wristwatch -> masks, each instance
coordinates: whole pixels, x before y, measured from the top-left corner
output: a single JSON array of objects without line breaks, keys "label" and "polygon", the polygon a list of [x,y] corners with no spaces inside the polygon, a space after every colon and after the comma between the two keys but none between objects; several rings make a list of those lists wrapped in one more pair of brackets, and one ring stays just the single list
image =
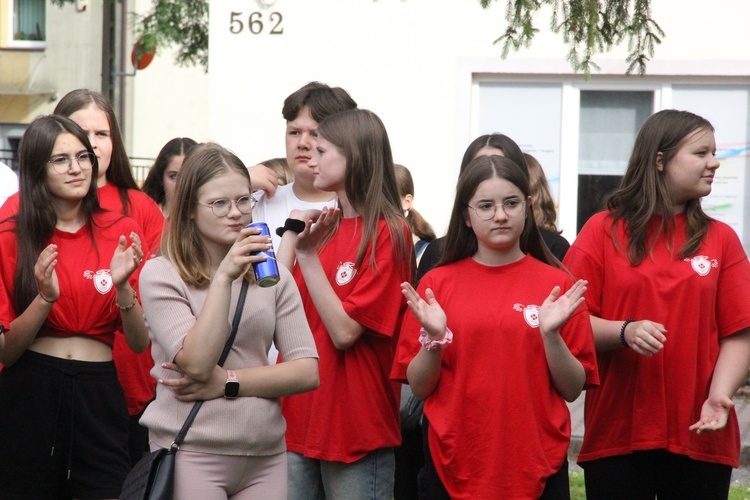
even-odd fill
[{"label": "wristwatch", "polygon": [[239,394],[239,390],[240,386],[236,374],[235,370],[227,370],[227,379],[225,385],[224,393],[224,397],[228,399],[232,399],[236,398]]}]

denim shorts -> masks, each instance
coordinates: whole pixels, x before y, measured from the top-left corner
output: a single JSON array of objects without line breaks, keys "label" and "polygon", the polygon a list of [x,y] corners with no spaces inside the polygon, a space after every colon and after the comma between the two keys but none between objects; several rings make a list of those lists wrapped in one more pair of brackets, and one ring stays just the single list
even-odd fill
[{"label": "denim shorts", "polygon": [[392,447],[373,451],[355,462],[347,463],[320,460],[305,457],[297,453],[287,452],[288,468],[288,497],[296,500],[349,499],[392,500],[395,474],[395,456]]}]

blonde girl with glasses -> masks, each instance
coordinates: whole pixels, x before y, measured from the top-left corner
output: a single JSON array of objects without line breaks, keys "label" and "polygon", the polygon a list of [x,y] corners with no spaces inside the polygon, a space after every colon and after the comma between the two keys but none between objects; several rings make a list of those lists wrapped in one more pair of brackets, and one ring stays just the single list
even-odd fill
[{"label": "blonde girl with glasses", "polygon": [[[317,353],[294,280],[289,272],[282,268],[280,282],[266,289],[255,284],[251,264],[264,258],[255,254],[271,247],[270,238],[261,236],[258,228],[245,228],[252,220],[251,184],[247,168],[236,155],[214,143],[196,145],[184,162],[176,183],[173,214],[165,233],[162,255],[145,264],[141,284],[145,314],[153,344],[152,353],[155,363],[152,375],[159,380],[154,401],[148,406],[141,421],[149,430],[152,449],[168,448],[198,398],[205,401],[176,457],[175,499],[264,499],[285,500],[287,496],[287,466],[284,437],[285,425],[279,397],[315,389],[318,384]],[[243,279],[250,282],[234,344],[222,368],[217,364],[229,333]],[[267,357],[272,341],[284,357],[284,363],[270,365]]]},{"label": "blonde girl with glasses", "polygon": [[149,345],[141,307],[136,297],[138,270],[146,250],[142,247],[137,223],[124,215],[100,209],[95,182],[99,166],[86,134],[74,121],[53,114],[35,119],[28,127],[20,143],[20,195],[17,215],[0,223],[0,324],[10,326],[0,361],[4,365],[0,379],[0,498],[117,498],[129,466],[127,447],[128,424],[126,403],[116,374],[112,352],[116,335],[122,335],[129,348],[140,353]]},{"label": "blonde girl with glasses", "polygon": [[326,118],[318,125],[315,152],[309,162],[316,189],[337,193],[337,208],[322,211],[318,217],[301,217],[299,235],[291,230],[284,232],[278,259],[292,267],[293,257],[287,251],[291,243],[297,256],[293,271],[320,355],[321,386],[317,391],[283,399],[284,415],[288,423],[289,499],[322,498],[391,499],[393,494],[395,461],[393,448],[400,443],[399,414],[400,386],[389,379],[398,332],[405,304],[397,292],[400,283],[411,278],[414,262],[411,234],[401,208],[388,135],[382,122],[374,113],[364,110],[350,110]]},{"label": "blonde girl with glasses", "polygon": [[550,255],[539,234],[533,216],[527,172],[509,159],[498,156],[481,156],[471,161],[460,174],[442,262],[422,278],[416,291],[408,282],[401,285],[411,312],[404,319],[392,375],[397,380],[409,383],[415,395],[425,400],[423,432],[430,451],[419,477],[420,498],[442,499],[507,498],[569,498],[567,453],[570,437],[570,418],[566,402],[574,401],[584,388],[597,384],[595,351],[588,313],[582,302],[587,283],[573,280]]}]

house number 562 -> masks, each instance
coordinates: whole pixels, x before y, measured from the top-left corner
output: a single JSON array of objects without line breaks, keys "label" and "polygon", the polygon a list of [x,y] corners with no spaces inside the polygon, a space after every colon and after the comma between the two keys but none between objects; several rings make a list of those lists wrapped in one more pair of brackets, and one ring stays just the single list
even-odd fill
[{"label": "house number 562", "polygon": [[[256,35],[262,33],[267,27],[264,23],[264,13],[255,11],[249,14],[246,19],[244,12],[231,12],[229,31],[233,34],[240,34],[246,29],[251,33]],[[268,33],[272,35],[278,35],[283,34],[284,30],[282,25],[283,17],[281,13],[277,12],[271,12],[268,16]]]}]

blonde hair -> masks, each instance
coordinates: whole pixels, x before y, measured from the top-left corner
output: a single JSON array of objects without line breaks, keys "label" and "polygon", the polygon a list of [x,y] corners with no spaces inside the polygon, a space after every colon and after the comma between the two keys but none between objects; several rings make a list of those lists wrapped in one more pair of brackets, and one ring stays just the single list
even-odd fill
[{"label": "blonde hair", "polygon": [[528,170],[530,183],[530,188],[532,199],[532,208],[535,221],[539,227],[558,234],[562,232],[556,228],[556,211],[554,201],[545,175],[541,165],[535,157],[527,153],[523,153]]},{"label": "blonde hair", "polygon": [[[249,191],[253,190],[247,169],[241,160],[230,151],[214,143],[206,143],[195,146],[186,158],[177,178],[171,216],[162,241],[162,253],[173,265],[184,282],[197,287],[209,286],[211,279],[208,258],[201,235],[196,227],[194,214],[197,207],[200,188],[211,180],[230,171],[236,172],[246,179]],[[249,265],[244,277],[252,282],[254,278],[252,270]]]},{"label": "blonde hair", "polygon": [[287,158],[280,158],[267,159],[266,161],[259,162],[266,167],[274,171],[278,176],[280,181],[280,185],[285,185],[294,182],[294,172],[288,164]]}]

